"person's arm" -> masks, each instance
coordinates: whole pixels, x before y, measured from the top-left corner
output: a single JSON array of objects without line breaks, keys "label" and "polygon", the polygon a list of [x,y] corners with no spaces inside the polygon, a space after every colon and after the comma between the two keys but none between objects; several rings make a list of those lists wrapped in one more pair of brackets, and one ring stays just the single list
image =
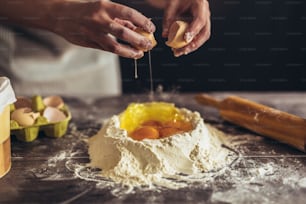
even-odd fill
[{"label": "person's arm", "polygon": [[182,48],[173,50],[175,56],[180,56],[184,54],[187,54],[198,49],[200,47],[209,39],[211,32],[211,28],[210,13],[209,4],[207,0],[147,0],[150,4],[158,8],[164,9],[163,28],[163,37],[168,37],[168,31],[173,22],[180,19],[185,19],[187,18],[190,24],[185,34],[185,41],[190,42],[188,45]]},{"label": "person's arm", "polygon": [[[149,32],[155,32],[155,27],[151,20],[147,18],[137,11],[129,7],[106,0],[89,1],[77,0],[22,0],[18,1],[4,0],[0,0],[0,15],[2,23],[13,23],[25,26],[44,29],[48,30],[62,36],[72,43],[79,45],[103,50],[112,52],[124,57],[133,58],[139,58],[143,56],[143,51],[134,48],[141,47],[148,49],[152,48],[151,41],[132,30],[135,26],[140,27]],[[117,42],[115,37],[129,44],[128,45]]]}]

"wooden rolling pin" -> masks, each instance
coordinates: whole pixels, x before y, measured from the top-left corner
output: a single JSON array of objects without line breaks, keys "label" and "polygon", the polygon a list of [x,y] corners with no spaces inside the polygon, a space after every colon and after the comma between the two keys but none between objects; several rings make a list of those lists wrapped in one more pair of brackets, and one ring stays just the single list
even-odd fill
[{"label": "wooden rolling pin", "polygon": [[306,119],[276,109],[242,98],[235,96],[230,96],[220,101],[208,95],[204,94],[195,95],[195,99],[201,104],[211,106],[217,108],[224,119],[239,126],[246,128],[262,135],[282,142],[290,145],[306,153]]}]

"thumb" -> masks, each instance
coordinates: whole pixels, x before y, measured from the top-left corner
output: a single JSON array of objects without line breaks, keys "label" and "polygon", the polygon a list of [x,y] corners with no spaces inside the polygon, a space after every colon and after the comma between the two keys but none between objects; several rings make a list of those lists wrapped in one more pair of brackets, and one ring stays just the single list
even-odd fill
[{"label": "thumb", "polygon": [[184,40],[188,43],[190,43],[192,41],[194,37],[198,35],[203,28],[204,27],[206,26],[207,22],[207,20],[203,18],[195,18],[190,24],[186,30],[184,36]]},{"label": "thumb", "polygon": [[209,5],[207,1],[201,1],[203,2],[202,5],[193,6],[192,9],[192,15],[193,19],[189,26],[188,27],[185,33],[184,38],[186,42],[190,43],[197,34],[201,32],[201,31],[206,25],[209,20],[207,20],[207,16],[211,17],[210,16]]}]

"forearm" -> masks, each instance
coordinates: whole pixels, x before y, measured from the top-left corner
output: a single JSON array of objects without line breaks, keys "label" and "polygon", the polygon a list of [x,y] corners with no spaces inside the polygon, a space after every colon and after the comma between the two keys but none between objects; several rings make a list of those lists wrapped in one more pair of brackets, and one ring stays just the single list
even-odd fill
[{"label": "forearm", "polygon": [[[151,20],[146,17],[136,10],[123,5],[106,0],[21,0],[12,2],[11,0],[0,0],[0,23],[13,23],[30,27],[45,29],[62,36],[72,43],[83,46],[109,51],[125,57],[134,58],[139,58],[143,56],[143,51],[135,48],[146,48],[146,50],[152,49],[153,45],[148,39],[128,27],[128,24],[141,28],[150,33],[155,32],[155,27]],[[126,44],[117,42],[112,36],[126,42]]]},{"label": "forearm", "polygon": [[18,1],[4,0],[0,0],[0,15],[2,19],[0,22],[17,24],[31,27],[47,29],[48,30],[52,30],[52,28],[55,24],[57,19],[56,16],[58,16],[56,12],[60,12],[56,10],[57,4],[62,0],[26,0]]}]

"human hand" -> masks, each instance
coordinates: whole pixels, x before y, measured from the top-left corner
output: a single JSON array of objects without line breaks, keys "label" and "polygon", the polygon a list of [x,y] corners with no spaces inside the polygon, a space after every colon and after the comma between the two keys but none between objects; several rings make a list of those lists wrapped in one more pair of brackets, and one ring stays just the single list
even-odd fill
[{"label": "human hand", "polygon": [[184,54],[187,54],[196,50],[206,42],[209,38],[211,33],[211,29],[210,14],[209,4],[207,0],[170,0],[166,2],[164,18],[163,23],[163,34],[162,32],[163,37],[168,37],[169,29],[173,22],[177,20],[187,18],[187,20],[190,20],[189,25],[184,35],[185,41],[189,43],[189,44],[182,48],[177,49],[173,49],[174,55],[178,57]]},{"label": "human hand", "polygon": [[[137,11],[129,7],[106,0],[92,1],[63,0],[65,1],[59,1],[55,7],[55,11],[53,15],[56,15],[56,19],[54,27],[50,30],[62,36],[72,43],[79,45],[103,50],[115,53],[123,57],[132,58],[141,58],[144,54],[142,50],[136,49],[136,47],[141,47],[145,50],[150,50],[153,46],[150,40],[135,32],[136,27],[140,27],[146,31],[151,33],[155,31],[155,27],[151,20],[147,18]],[[119,39],[125,43],[118,42],[115,38]]]}]

